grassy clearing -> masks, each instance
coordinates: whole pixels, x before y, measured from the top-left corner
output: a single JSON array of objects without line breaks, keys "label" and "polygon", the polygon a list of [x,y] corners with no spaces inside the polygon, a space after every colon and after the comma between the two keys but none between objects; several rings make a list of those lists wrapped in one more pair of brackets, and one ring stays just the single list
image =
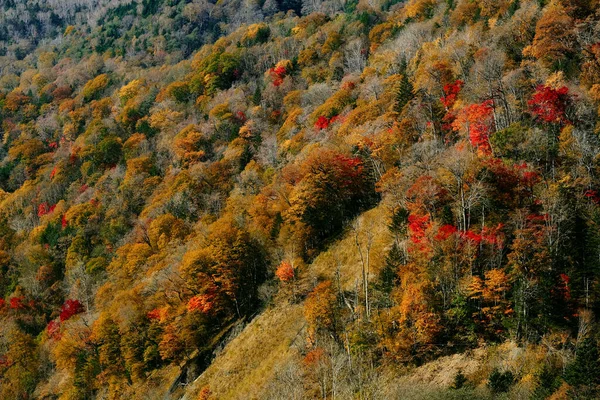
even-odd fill
[{"label": "grassy clearing", "polygon": [[250,399],[259,398],[260,394],[273,377],[278,369],[296,355],[295,342],[303,340],[302,330],[304,326],[304,319],[302,315],[302,305],[285,304],[267,310],[250,322],[240,334],[225,346],[221,353],[216,357],[210,366],[190,387],[186,392],[185,400],[196,399],[203,387],[208,386],[216,399]]}]

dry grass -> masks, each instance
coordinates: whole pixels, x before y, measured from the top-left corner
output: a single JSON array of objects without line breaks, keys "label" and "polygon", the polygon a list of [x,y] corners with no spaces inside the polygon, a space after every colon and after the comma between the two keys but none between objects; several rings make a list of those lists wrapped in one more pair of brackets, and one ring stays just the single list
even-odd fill
[{"label": "dry grass", "polygon": [[[341,286],[346,290],[352,290],[361,279],[361,261],[356,242],[355,232],[350,225],[342,237],[317,257],[309,268],[309,276],[334,280],[338,267]],[[370,252],[370,270],[369,279],[373,280],[384,265],[387,250],[391,246],[392,238],[387,227],[388,217],[388,210],[381,205],[362,214],[357,220],[358,242],[362,247],[365,258],[367,243],[370,235],[372,239],[372,244]]]},{"label": "dry grass", "polygon": [[465,353],[442,357],[419,367],[414,370],[409,374],[399,379],[400,383],[403,381],[410,384],[428,384],[440,388],[447,388],[451,386],[457,373],[461,371],[468,377],[474,375],[482,366],[486,358],[486,351],[483,349],[477,349]]},{"label": "dry grass", "polygon": [[249,323],[241,333],[226,346],[209,367],[189,388],[184,399],[188,400],[197,399],[200,390],[208,385],[215,399],[252,399],[259,398],[260,394],[274,377],[279,367],[285,365],[289,360],[297,355],[294,343],[303,339],[302,331],[304,326],[304,319],[301,305],[286,304],[269,309]]}]

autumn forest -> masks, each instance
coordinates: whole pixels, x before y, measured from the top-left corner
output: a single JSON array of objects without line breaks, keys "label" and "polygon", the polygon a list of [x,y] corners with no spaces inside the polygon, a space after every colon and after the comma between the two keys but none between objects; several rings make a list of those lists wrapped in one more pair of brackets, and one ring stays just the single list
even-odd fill
[{"label": "autumn forest", "polygon": [[600,399],[600,4],[599,0],[0,0],[0,399],[90,400],[95,399],[273,399]]}]

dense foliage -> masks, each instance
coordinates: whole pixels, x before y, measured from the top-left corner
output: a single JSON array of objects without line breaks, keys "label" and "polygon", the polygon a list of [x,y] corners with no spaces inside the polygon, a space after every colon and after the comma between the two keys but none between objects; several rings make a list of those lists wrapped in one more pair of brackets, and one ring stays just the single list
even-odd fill
[{"label": "dense foliage", "polygon": [[[443,356],[509,341],[535,352],[535,361],[517,370],[493,369],[479,389],[487,397],[518,390],[532,398],[600,397],[599,327],[594,317],[600,310],[600,5],[597,1],[555,0],[261,1],[147,0],[136,2],[4,2],[0,21],[0,125],[0,399],[157,398],[195,380],[239,328],[268,308],[302,303],[305,324],[294,370],[270,386],[265,398],[365,398],[379,398],[370,384],[383,369],[419,365]],[[346,239],[353,264],[332,256],[326,272],[316,272],[315,260]],[[459,372],[452,388],[472,395],[471,377]],[[385,215],[386,232],[378,235],[367,215]],[[193,396],[220,398],[204,386]]]}]

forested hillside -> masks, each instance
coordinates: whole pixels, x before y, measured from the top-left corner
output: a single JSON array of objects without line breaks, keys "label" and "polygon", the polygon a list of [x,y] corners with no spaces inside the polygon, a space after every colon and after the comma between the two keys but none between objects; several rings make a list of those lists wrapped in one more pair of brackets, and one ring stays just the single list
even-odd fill
[{"label": "forested hillside", "polygon": [[0,399],[496,399],[591,399],[600,397],[600,109],[600,1],[594,0],[153,0],[0,1]]}]

